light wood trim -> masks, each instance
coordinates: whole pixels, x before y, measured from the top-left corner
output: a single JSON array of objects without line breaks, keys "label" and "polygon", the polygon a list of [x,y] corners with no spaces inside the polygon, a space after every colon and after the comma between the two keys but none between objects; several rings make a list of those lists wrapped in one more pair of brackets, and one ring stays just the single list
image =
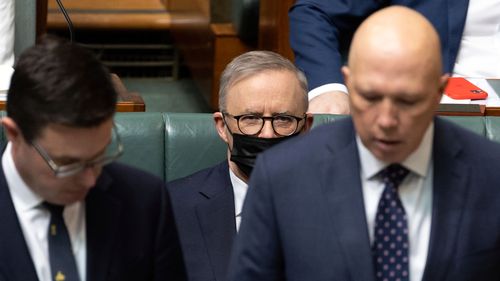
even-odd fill
[{"label": "light wood trim", "polygon": [[[151,10],[164,10],[165,8],[161,0],[64,0],[62,2],[66,9],[74,9],[97,10],[142,10],[146,9]],[[58,6],[55,0],[49,0],[48,5],[49,9],[58,9]]]},{"label": "light wood trim", "polygon": [[[138,29],[161,30],[169,29],[171,25],[171,19],[170,14],[166,13],[143,14],[129,13],[121,13],[115,14],[111,13],[79,14],[72,13],[70,16],[74,26],[78,28],[91,29]],[[58,13],[49,13],[47,27],[50,29],[67,29],[67,24],[62,14]]]},{"label": "light wood trim", "polygon": [[[145,104],[143,99],[138,92],[129,92],[119,77],[115,74],[111,74],[111,80],[115,89],[118,94],[118,101],[116,107],[116,112],[145,112]],[[0,101],[0,110],[6,110],[6,101]]]}]

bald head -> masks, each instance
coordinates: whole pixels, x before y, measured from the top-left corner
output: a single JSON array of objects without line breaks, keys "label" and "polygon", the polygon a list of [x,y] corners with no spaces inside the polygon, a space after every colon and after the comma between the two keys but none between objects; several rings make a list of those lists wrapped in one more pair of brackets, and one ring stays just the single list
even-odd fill
[{"label": "bald head", "polygon": [[438,107],[447,76],[442,74],[442,67],[439,37],[431,24],[417,12],[400,6],[392,6],[371,15],[357,30],[351,45],[348,66],[342,68],[348,90],[352,116],[357,133],[365,146],[378,159],[387,163],[401,163],[417,149],[426,133]]},{"label": "bald head", "polygon": [[351,71],[355,71],[357,67],[364,65],[372,59],[382,60],[384,63],[391,63],[412,62],[402,66],[413,67],[422,67],[432,75],[440,76],[442,72],[442,66],[439,37],[434,28],[427,19],[417,12],[408,8],[401,6],[391,6],[373,14],[364,21],[355,33],[351,46],[349,56],[349,66]]}]

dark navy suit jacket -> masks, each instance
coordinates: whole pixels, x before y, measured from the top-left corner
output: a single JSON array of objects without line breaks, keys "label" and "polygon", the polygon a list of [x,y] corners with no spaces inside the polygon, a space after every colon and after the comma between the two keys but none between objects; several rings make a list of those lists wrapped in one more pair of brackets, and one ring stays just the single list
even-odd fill
[{"label": "dark navy suit jacket", "polygon": [[[85,201],[86,207],[87,281],[104,281],[185,280],[184,267],[170,202],[164,182],[139,170],[115,163],[104,167],[95,187],[89,192]],[[0,281],[38,281],[37,275],[20,226],[6,182],[3,169],[0,168]]]},{"label": "dark navy suit jacket", "polygon": [[429,19],[436,29],[441,39],[444,72],[452,72],[459,48],[467,14],[468,0],[341,0],[297,0],[295,5],[290,12],[290,42],[295,54],[296,65],[305,72],[310,89],[329,83],[344,83],[340,70],[347,53],[353,33],[362,21],[373,12],[389,5],[401,5],[410,7],[420,12]]},{"label": "dark navy suit jacket", "polygon": [[[373,281],[374,277],[371,249],[366,221],[360,175],[360,165],[352,120],[347,118],[312,130],[309,134],[273,148],[259,156],[249,184],[249,190],[243,209],[243,219],[234,247],[229,269],[229,281],[305,280],[332,280]],[[433,144],[433,206],[429,249],[423,279],[428,281],[443,280],[455,281],[468,280],[500,280],[500,175],[498,164],[500,157],[500,145],[492,142],[440,119],[435,119],[435,130]]]},{"label": "dark navy suit jacket", "polygon": [[233,190],[229,174],[229,169],[227,160],[220,164],[167,184],[171,194],[177,224],[189,281],[226,281],[227,270],[233,239],[236,233],[234,197]]}]

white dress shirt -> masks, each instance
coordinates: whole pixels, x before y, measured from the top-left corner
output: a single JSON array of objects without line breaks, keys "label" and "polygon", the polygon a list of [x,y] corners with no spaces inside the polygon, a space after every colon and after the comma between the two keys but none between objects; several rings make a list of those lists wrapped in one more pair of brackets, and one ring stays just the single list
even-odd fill
[{"label": "white dress shirt", "polygon": [[233,188],[234,197],[235,213],[236,226],[236,230],[239,231],[239,227],[241,222],[241,214],[243,205],[248,189],[248,184],[239,178],[229,169],[230,177]]},{"label": "white dress shirt", "polygon": [[339,91],[343,92],[347,94],[348,91],[347,88],[344,84],[338,83],[330,83],[314,88],[313,90],[309,91],[308,96],[309,100],[310,100],[324,93],[334,91]]},{"label": "white dress shirt", "polygon": [[[50,221],[50,213],[42,205],[44,200],[37,194],[32,191],[27,185],[21,177],[14,163],[11,152],[11,143],[9,142],[2,157],[2,165],[15,210],[20,223],[23,234],[32,259],[34,263],[37,275],[40,281],[52,281],[48,249],[48,229]],[[79,275],[82,281],[86,280],[86,243],[85,204],[82,202],[77,202],[67,206],[64,210],[63,215],[70,237]]]},{"label": "white dress shirt", "polygon": [[463,34],[460,47],[454,67],[454,76],[461,76],[479,78],[500,78],[500,1],[496,0],[469,0],[469,5]]},{"label": "white dress shirt", "polygon": [[[398,189],[402,204],[406,212],[408,225],[409,251],[409,261],[410,281],[418,281],[422,279],[427,257],[431,226],[432,204],[432,182],[433,176],[432,149],[432,145],[434,130],[434,126],[432,123],[427,130],[418,148],[401,164],[411,171],[400,185]],[[385,187],[383,181],[376,175],[391,163],[385,163],[377,159],[363,144],[358,136],[356,140],[360,158],[361,168],[361,178],[364,203],[370,240],[370,244],[373,244],[374,236],[375,218],[379,201]]]}]

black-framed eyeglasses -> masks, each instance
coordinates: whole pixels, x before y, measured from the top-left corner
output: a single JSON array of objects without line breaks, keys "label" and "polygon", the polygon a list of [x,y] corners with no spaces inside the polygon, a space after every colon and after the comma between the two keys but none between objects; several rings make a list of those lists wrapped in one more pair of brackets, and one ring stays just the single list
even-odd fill
[{"label": "black-framed eyeglasses", "polygon": [[54,173],[55,176],[59,178],[68,177],[76,174],[80,172],[89,167],[99,166],[103,166],[112,162],[119,158],[123,153],[123,145],[115,125],[113,125],[112,138],[106,149],[104,153],[94,159],[87,161],[80,161],[73,163],[62,165],[58,165],[38,143],[32,142],[31,144],[44,160]]},{"label": "black-framed eyeglasses", "polygon": [[245,135],[255,135],[259,134],[262,130],[266,121],[268,120],[271,121],[272,127],[275,133],[280,136],[289,136],[295,134],[298,130],[298,126],[300,122],[306,118],[306,113],[302,117],[292,116],[294,115],[281,114],[267,117],[255,114],[233,115],[223,111],[223,117],[228,116],[235,119],[237,122],[238,129]]}]

